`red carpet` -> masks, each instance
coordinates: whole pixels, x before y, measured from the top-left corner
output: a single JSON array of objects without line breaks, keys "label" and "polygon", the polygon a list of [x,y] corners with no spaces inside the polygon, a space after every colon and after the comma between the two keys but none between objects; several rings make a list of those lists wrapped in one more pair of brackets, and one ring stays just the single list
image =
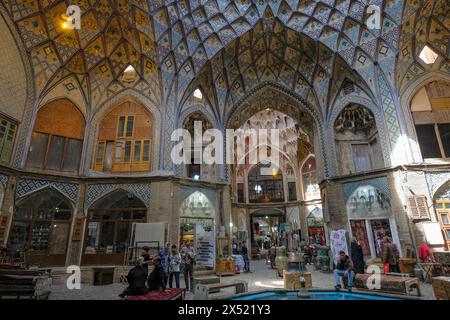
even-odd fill
[{"label": "red carpet", "polygon": [[149,294],[138,296],[131,296],[124,299],[128,300],[172,300],[178,296],[185,291],[185,290],[186,289],[168,288],[164,291],[154,291],[147,293]]}]

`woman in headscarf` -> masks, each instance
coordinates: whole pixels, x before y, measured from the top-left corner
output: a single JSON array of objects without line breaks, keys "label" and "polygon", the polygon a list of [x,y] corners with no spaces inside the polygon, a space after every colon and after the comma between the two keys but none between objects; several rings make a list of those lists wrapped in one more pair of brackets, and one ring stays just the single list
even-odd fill
[{"label": "woman in headscarf", "polygon": [[364,261],[363,252],[362,247],[356,238],[357,237],[352,237],[351,246],[351,259],[353,263],[354,269],[356,273],[364,273],[365,262]]}]

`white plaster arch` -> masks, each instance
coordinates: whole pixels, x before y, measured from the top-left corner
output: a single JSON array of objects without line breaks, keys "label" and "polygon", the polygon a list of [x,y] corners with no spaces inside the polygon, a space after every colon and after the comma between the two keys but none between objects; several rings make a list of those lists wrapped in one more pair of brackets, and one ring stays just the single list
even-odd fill
[{"label": "white plaster arch", "polygon": [[438,80],[445,81],[450,83],[450,75],[442,72],[427,72],[427,73],[417,78],[401,91],[399,95],[400,99],[400,103],[403,114],[403,118],[405,122],[406,131],[407,131],[409,147],[412,152],[412,158],[410,161],[413,163],[423,162],[423,159],[419,145],[414,123],[410,107],[412,99],[419,90],[430,82]]}]

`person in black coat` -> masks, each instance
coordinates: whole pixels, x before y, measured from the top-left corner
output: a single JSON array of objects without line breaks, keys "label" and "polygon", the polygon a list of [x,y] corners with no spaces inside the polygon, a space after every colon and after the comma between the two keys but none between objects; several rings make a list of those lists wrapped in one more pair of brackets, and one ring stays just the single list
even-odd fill
[{"label": "person in black coat", "polygon": [[141,256],[135,263],[135,267],[130,270],[127,276],[127,280],[129,285],[119,296],[119,297],[123,298],[127,296],[131,296],[144,295],[149,292],[145,284],[147,279],[148,271],[143,266],[144,259]]},{"label": "person in black coat", "polygon": [[363,274],[364,272],[365,263],[364,260],[362,247],[358,241],[355,237],[353,237],[351,243],[351,260],[352,260],[355,272],[358,273]]},{"label": "person in black coat", "polygon": [[165,290],[165,274],[163,266],[161,264],[161,259],[158,255],[153,259],[153,263],[155,267],[148,277],[147,283],[149,290],[150,291]]}]

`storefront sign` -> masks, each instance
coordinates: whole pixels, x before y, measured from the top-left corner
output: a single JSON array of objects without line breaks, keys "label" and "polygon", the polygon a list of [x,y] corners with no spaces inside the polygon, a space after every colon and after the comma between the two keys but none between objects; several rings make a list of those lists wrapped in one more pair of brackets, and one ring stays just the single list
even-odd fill
[{"label": "storefront sign", "polygon": [[196,224],[195,246],[196,254],[196,264],[199,266],[204,266],[214,268],[215,262],[215,244],[214,229],[207,231],[199,224]]}]

